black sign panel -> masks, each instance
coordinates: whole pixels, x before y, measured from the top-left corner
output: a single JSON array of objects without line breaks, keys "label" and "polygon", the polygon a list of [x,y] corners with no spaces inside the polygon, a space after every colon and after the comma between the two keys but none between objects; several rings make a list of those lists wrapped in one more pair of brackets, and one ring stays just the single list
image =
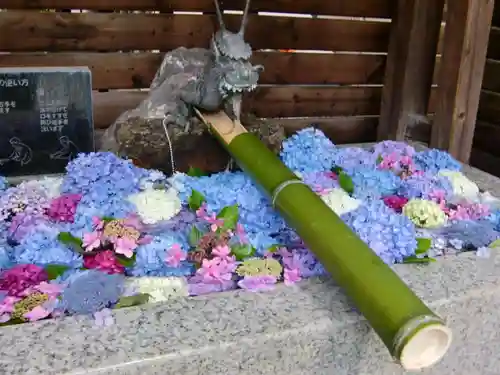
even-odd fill
[{"label": "black sign panel", "polygon": [[68,162],[80,152],[94,152],[94,138],[93,131],[91,74],[88,68],[77,68],[0,68],[0,175],[9,176],[62,173]]}]

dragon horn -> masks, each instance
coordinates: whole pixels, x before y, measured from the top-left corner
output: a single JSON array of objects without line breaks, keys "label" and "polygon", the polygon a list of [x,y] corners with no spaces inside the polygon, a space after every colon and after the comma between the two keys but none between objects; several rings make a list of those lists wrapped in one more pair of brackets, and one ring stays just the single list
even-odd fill
[{"label": "dragon horn", "polygon": [[250,6],[251,0],[246,0],[246,2],[242,20],[239,32],[237,33],[243,37],[247,22],[248,22],[248,14]]},{"label": "dragon horn", "polygon": [[223,19],[218,0],[214,0],[214,2],[216,9],[217,16],[219,23],[221,29],[224,30],[226,29],[225,26]]}]

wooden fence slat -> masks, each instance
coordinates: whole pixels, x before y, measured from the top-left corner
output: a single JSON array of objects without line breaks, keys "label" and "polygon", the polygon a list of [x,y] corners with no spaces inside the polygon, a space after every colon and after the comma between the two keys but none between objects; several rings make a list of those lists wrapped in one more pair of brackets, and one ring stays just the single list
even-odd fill
[{"label": "wooden fence slat", "polygon": [[488,59],[486,62],[484,74],[483,81],[482,89],[491,91],[500,92],[500,61],[496,60]]},{"label": "wooden fence slat", "polygon": [[[99,10],[136,10],[147,11],[154,10],[166,12],[177,11],[208,12],[214,12],[213,0],[2,0],[1,7],[5,9],[76,9]],[[360,17],[390,18],[394,0],[365,0],[361,1],[343,0],[328,1],[322,0],[252,0],[251,7],[251,12],[273,12],[313,14]],[[223,0],[223,8],[229,10],[242,10],[244,6],[244,0]]]},{"label": "wooden fence slat", "polygon": [[[487,55],[488,58],[493,59],[500,60],[500,27],[492,27],[490,31],[488,48]],[[499,8],[500,6],[500,2],[498,6]]]},{"label": "wooden fence slat", "polygon": [[500,150],[499,146],[500,142],[500,126],[482,121],[478,121],[476,124],[476,127],[474,136],[473,147],[489,153],[496,156],[500,157]]},{"label": "wooden fence slat", "polygon": [[[260,78],[260,83],[265,84],[382,84],[384,73],[385,55],[322,54],[306,53],[256,52],[252,61],[257,64],[263,64],[265,69]],[[30,67],[53,66],[87,66],[92,70],[93,89],[119,89],[148,88],[161,62],[163,54],[146,52],[136,53],[45,53],[28,53],[0,54],[0,67],[14,67],[19,66]]]},{"label": "wooden fence slat", "polygon": [[[22,11],[0,11],[0,51],[101,51],[170,50],[180,46],[193,47],[206,47],[214,30],[215,17],[206,15],[136,14],[106,13],[65,13]],[[388,35],[390,24],[383,22],[277,17],[251,15],[245,37],[255,49],[282,49],[383,52],[387,50]],[[238,29],[241,16],[227,16],[226,22],[229,28]]]},{"label": "wooden fence slat", "polygon": [[[245,98],[243,105],[243,111],[259,117],[267,118],[274,117],[301,117],[364,116],[368,115],[375,116],[379,114],[380,108],[380,99],[382,87],[357,87],[347,86],[343,87],[315,86],[308,87],[288,85],[284,86],[259,86],[255,92]],[[104,128],[110,125],[124,111],[135,108],[147,95],[147,91],[124,91],[114,90],[103,93],[94,92],[94,122],[96,128]],[[428,111],[433,112],[435,107],[435,98],[436,90],[433,90]]]},{"label": "wooden fence slat", "polygon": [[385,139],[404,141],[407,135],[407,129],[412,115],[426,116],[436,62],[436,53],[444,5],[444,0],[405,0],[398,2],[397,13],[393,19],[387,62],[380,117],[380,121],[377,131],[377,139],[381,141]]},{"label": "wooden fence slat", "polygon": [[265,87],[259,86],[256,91],[246,97],[243,103],[243,111],[259,117],[271,117],[336,116],[378,115],[380,109],[381,87],[329,87],[325,86],[311,87],[301,87],[285,86]]}]

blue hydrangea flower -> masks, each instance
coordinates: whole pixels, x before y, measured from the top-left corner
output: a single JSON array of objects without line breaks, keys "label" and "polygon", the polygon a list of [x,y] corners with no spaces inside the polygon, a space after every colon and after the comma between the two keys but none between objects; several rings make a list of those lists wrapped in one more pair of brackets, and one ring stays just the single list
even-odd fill
[{"label": "blue hydrangea flower", "polygon": [[61,188],[62,193],[77,193],[85,195],[93,193],[97,188],[99,197],[106,192],[110,195],[115,195],[126,196],[138,192],[140,189],[141,180],[149,176],[150,172],[137,167],[129,160],[124,160],[109,152],[96,152],[98,153],[79,154],[77,158],[71,161],[66,168],[67,173],[64,177]]},{"label": "blue hydrangea flower", "polygon": [[378,199],[382,197],[394,194],[400,186],[401,180],[398,176],[387,170],[381,170],[375,169],[365,166],[360,166],[346,170],[346,172],[351,177],[354,187],[353,197],[360,199]]},{"label": "blue hydrangea flower", "polygon": [[53,264],[65,265],[72,268],[77,268],[82,267],[83,263],[82,256],[69,248],[58,240],[59,228],[53,225],[49,225],[39,224],[27,233],[13,249],[12,258],[15,263],[35,264],[41,266]]},{"label": "blue hydrangea flower", "polygon": [[429,173],[424,173],[422,174],[415,174],[410,176],[402,181],[397,193],[397,194],[410,199],[414,198],[431,199],[436,192],[440,191],[444,192],[444,198],[447,199],[453,195],[453,188],[450,181],[446,177]]},{"label": "blue hydrangea flower", "polygon": [[347,225],[358,234],[358,235],[385,263],[389,264],[401,262],[404,257],[414,255],[417,245],[415,228],[413,223],[405,216],[396,214],[380,200],[369,201],[362,205],[357,209],[342,216],[342,218]]},{"label": "blue hydrangea flower", "polygon": [[417,152],[414,156],[414,161],[418,169],[425,172],[429,172],[435,174],[444,169],[448,170],[457,171],[461,170],[461,164],[456,160],[452,156],[446,152],[436,149],[428,149],[428,150]]},{"label": "blue hydrangea flower", "polygon": [[294,257],[298,258],[299,269],[301,277],[308,278],[310,277],[327,275],[327,272],[323,266],[319,261],[314,255],[314,254],[307,249],[301,248],[303,249],[297,249],[292,251]]},{"label": "blue hydrangea flower", "polygon": [[316,191],[322,189],[328,190],[340,187],[339,186],[338,181],[330,176],[324,172],[315,172],[313,173],[308,173],[301,176],[303,181],[313,190]]},{"label": "blue hydrangea flower", "polygon": [[464,249],[476,249],[489,246],[491,243],[500,238],[500,232],[495,229],[495,224],[487,220],[474,221],[464,220],[454,222],[450,225],[440,229],[438,233],[449,242],[457,240],[462,243]]},{"label": "blue hydrangea flower", "polygon": [[0,270],[8,269],[9,268],[13,266],[12,262],[10,258],[10,249],[6,246],[0,245]]},{"label": "blue hydrangea flower", "polygon": [[275,238],[271,237],[268,233],[264,232],[254,232],[252,233],[247,233],[247,236],[250,243],[256,250],[257,256],[263,256],[266,250],[275,245],[279,245],[280,244]]},{"label": "blue hydrangea flower", "polygon": [[179,267],[172,267],[167,265],[166,262],[167,251],[175,244],[181,245],[181,247],[186,247],[178,237],[171,234],[161,234],[163,235],[154,236],[152,242],[148,244],[140,246],[136,252],[136,261],[129,273],[133,276],[187,276],[194,273],[194,266],[190,263],[186,261],[182,262]]},{"label": "blue hydrangea flower", "polygon": [[178,190],[180,199],[183,203],[187,203],[193,189],[198,191],[205,197],[207,205],[208,212],[213,213],[217,213],[224,207],[237,204],[239,209],[239,221],[248,233],[263,231],[272,232],[276,232],[285,227],[285,222],[271,206],[269,198],[257,187],[250,177],[241,172],[232,173],[224,172],[209,176],[199,177],[191,177],[184,174],[177,174],[171,180],[172,185]]},{"label": "blue hydrangea flower", "polygon": [[117,302],[121,296],[124,290],[124,276],[117,274],[110,275],[96,270],[85,270],[74,274],[67,280],[68,284],[66,288],[62,290],[61,301],[57,307],[71,314],[92,314],[105,308],[109,308]]},{"label": "blue hydrangea flower", "polygon": [[65,225],[65,230],[71,232],[73,235],[81,237],[83,234],[92,230],[92,217],[112,217],[118,219],[124,218],[136,212],[134,205],[123,197],[115,195],[106,195],[106,193],[100,194],[98,189],[97,189],[89,195],[83,196],[76,210],[73,223],[69,223]]},{"label": "blue hydrangea flower", "polygon": [[333,143],[327,138],[323,132],[317,129],[311,127],[299,131],[295,134],[283,141],[280,156],[283,163],[291,169],[302,173],[326,171],[330,170],[334,163],[333,162],[337,149]]},{"label": "blue hydrangea flower", "polygon": [[9,184],[7,180],[4,176],[0,176],[0,191],[2,191],[6,190],[9,186]]},{"label": "blue hydrangea flower", "polygon": [[364,149],[357,147],[345,147],[341,148],[338,148],[333,158],[333,164],[344,169],[350,169],[361,166],[375,168],[377,158],[374,154]]}]

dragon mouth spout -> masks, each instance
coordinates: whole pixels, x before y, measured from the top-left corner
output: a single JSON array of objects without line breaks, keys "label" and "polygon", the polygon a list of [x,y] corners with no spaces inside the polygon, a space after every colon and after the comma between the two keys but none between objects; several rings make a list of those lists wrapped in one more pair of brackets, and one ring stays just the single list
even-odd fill
[{"label": "dragon mouth spout", "polygon": [[236,61],[230,64],[232,68],[227,70],[221,79],[220,88],[227,95],[234,93],[242,93],[254,91],[256,89],[259,78],[259,74],[262,70],[262,67],[257,65],[253,66],[248,62],[239,60],[241,61]]}]

